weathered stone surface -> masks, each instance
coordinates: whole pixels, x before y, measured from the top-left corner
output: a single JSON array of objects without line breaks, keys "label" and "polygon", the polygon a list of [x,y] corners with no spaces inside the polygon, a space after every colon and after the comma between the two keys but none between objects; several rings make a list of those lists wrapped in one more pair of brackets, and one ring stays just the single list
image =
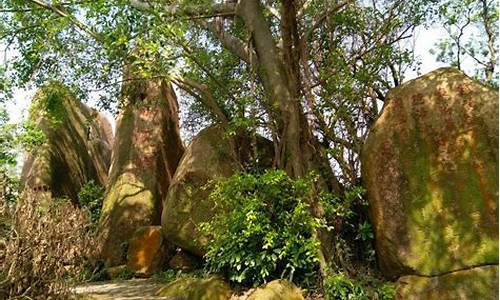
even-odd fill
[{"label": "weathered stone surface", "polygon": [[288,281],[284,280],[274,280],[255,290],[248,298],[248,300],[303,300],[304,298],[300,289],[292,283]]},{"label": "weathered stone surface", "polygon": [[167,258],[168,252],[168,246],[162,235],[161,226],[144,226],[137,229],[130,241],[127,253],[127,267],[137,275],[142,277],[145,276],[149,276],[156,272],[160,271],[163,264]]},{"label": "weathered stone surface", "polygon": [[413,275],[401,277],[397,282],[396,299],[407,300],[418,300],[422,299],[431,300],[474,300],[478,299],[487,300],[493,300],[498,299],[498,266],[483,266],[432,277],[425,277]]},{"label": "weathered stone surface", "polygon": [[[208,239],[197,229],[200,223],[208,221],[214,214],[215,204],[209,198],[210,191],[205,185],[211,180],[230,176],[235,172],[241,169],[241,164],[245,161],[250,149],[244,138],[229,138],[220,125],[202,130],[191,142],[187,148],[177,169],[164,202],[164,208],[162,214],[162,226],[167,239],[176,245],[196,255],[202,256],[204,252],[203,248],[207,245]],[[266,158],[271,157],[269,141],[259,137],[255,148],[259,149],[263,152],[262,157]],[[268,160],[263,159],[262,164],[269,164]]]},{"label": "weathered stone surface", "polygon": [[23,166],[22,179],[24,186],[35,190],[48,191],[55,197],[67,197],[76,203],[78,193],[83,185],[91,180],[102,186],[106,184],[111,153],[111,146],[113,138],[111,126],[103,115],[79,101],[69,89],[60,83],[53,82],[40,89],[34,97],[30,111],[30,119],[34,121],[45,137],[45,143],[27,156]]},{"label": "weathered stone surface", "polygon": [[498,264],[498,92],[471,79],[459,71],[451,68],[442,68],[397,87],[388,93],[385,106],[369,135],[363,150],[362,165],[363,177],[366,184],[376,236],[376,245],[380,267],[387,276],[393,278],[407,274],[431,276],[466,268],[488,264]]},{"label": "weathered stone surface", "polygon": [[213,277],[200,279],[196,278],[182,278],[178,279],[159,290],[156,295],[173,299],[198,300],[227,300],[231,295],[231,291],[229,285],[220,279]]},{"label": "weathered stone surface", "polygon": [[[123,87],[121,104],[122,108],[118,116],[115,142],[113,146],[113,155],[109,183],[107,187],[100,224],[100,231],[104,241],[102,256],[105,260],[107,265],[116,265],[124,263],[127,244],[135,231],[139,226],[159,225],[162,208],[162,201],[168,188],[184,149],[179,132],[177,100],[171,84],[161,79],[142,80],[135,79],[127,82]],[[125,71],[124,78],[128,78],[129,71]]]}]

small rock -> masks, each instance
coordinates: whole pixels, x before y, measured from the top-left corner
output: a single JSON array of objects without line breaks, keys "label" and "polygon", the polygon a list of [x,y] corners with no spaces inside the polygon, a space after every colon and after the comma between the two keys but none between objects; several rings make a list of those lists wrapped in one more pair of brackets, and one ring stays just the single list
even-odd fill
[{"label": "small rock", "polygon": [[284,280],[274,280],[255,290],[248,298],[248,300],[304,300],[301,290],[291,282]]},{"label": "small rock", "polygon": [[231,295],[231,291],[229,285],[225,282],[215,277],[210,277],[206,278],[180,278],[160,289],[156,294],[158,296],[166,297],[170,299],[183,300],[227,300]]}]

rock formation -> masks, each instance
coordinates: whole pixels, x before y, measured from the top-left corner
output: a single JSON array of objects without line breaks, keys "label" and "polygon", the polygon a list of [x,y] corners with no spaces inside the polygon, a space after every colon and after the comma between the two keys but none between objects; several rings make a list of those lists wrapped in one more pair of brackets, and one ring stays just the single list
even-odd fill
[{"label": "rock formation", "polygon": [[127,265],[128,269],[134,272],[138,276],[149,276],[161,270],[167,258],[169,247],[162,235],[161,226],[144,226],[137,229],[130,241],[127,253]]},{"label": "rock formation", "polygon": [[[196,255],[202,256],[209,238],[200,233],[198,228],[200,224],[209,220],[214,214],[214,203],[209,198],[211,190],[204,187],[210,180],[230,176],[235,172],[242,169],[242,165],[247,161],[251,151],[248,139],[242,136],[228,137],[220,125],[202,130],[191,142],[187,148],[172,181],[170,188],[164,202],[164,207],[162,215],[162,227],[168,240],[178,246]],[[265,138],[257,137],[255,149],[261,152],[261,165],[270,165],[272,146]]]},{"label": "rock formation", "polygon": [[108,266],[123,264],[125,259],[128,241],[139,226],[159,225],[162,208],[162,200],[165,196],[178,163],[184,151],[179,132],[178,109],[177,99],[171,84],[162,79],[140,79],[132,77],[135,71],[128,67],[124,73],[125,83],[122,90],[121,106],[117,122],[116,137],[113,147],[112,162],[109,181],[102,211],[100,230],[104,241],[102,255]]},{"label": "rock formation", "polygon": [[76,203],[78,193],[83,185],[91,180],[103,186],[106,184],[111,153],[110,145],[113,139],[111,126],[103,115],[79,101],[68,88],[59,83],[53,82],[40,89],[34,97],[30,111],[30,118],[43,133],[45,137],[44,144],[28,155],[23,166],[22,178],[25,188],[48,191],[55,197],[67,197]]},{"label": "rock formation", "polygon": [[[363,150],[362,164],[376,237],[376,245],[380,267],[388,278],[394,278],[404,275],[436,276],[475,267],[498,264],[498,92],[471,79],[459,71],[451,68],[442,68],[397,87],[389,92],[381,115],[371,130]],[[499,279],[485,274],[481,280],[492,282]],[[487,299],[494,291],[489,289],[480,299]],[[427,282],[441,282],[453,277],[433,279]]]}]

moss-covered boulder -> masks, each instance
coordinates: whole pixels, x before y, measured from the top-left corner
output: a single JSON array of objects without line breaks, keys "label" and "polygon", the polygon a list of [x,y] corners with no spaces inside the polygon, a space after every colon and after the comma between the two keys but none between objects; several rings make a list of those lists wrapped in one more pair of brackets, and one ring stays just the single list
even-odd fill
[{"label": "moss-covered boulder", "polygon": [[[179,134],[178,109],[177,99],[171,84],[162,79],[155,79],[145,80],[134,78],[123,85],[121,107],[117,121],[115,142],[113,146],[113,155],[109,181],[106,191],[100,224],[100,232],[104,241],[102,255],[108,265],[118,265],[125,262],[127,244],[137,228],[150,225],[159,225],[162,208],[162,200],[165,196],[178,163],[184,151],[184,147]],[[126,70],[123,78],[128,78],[132,72]]]},{"label": "moss-covered boulder", "polygon": [[431,300],[449,300],[464,299],[473,300],[477,299],[488,300],[493,300],[498,299],[498,266],[483,266],[464,270],[453,272],[438,276],[430,277],[426,277],[413,275],[401,277],[397,282],[396,299],[407,300],[418,300],[422,299]]},{"label": "moss-covered boulder", "polygon": [[161,226],[144,226],[137,229],[130,241],[127,253],[127,267],[138,276],[143,277],[147,277],[161,270],[161,269],[168,258],[169,247],[166,241],[163,237]]},{"label": "moss-covered boulder", "polygon": [[376,237],[376,245],[380,268],[390,278],[408,274],[431,276],[487,264],[498,264],[498,114],[499,94],[497,90],[483,85],[453,68],[442,68],[397,87],[388,93],[383,111],[371,130],[364,146],[362,158],[362,171],[367,190]]},{"label": "moss-covered boulder", "polygon": [[68,87],[56,82],[52,82],[41,88],[34,97],[30,110],[30,119],[35,125],[37,132],[43,133],[43,144],[28,154],[23,166],[22,177],[23,187],[41,191],[49,191],[55,197],[68,197],[74,202],[78,201],[77,196],[82,186],[91,180],[102,186],[106,185],[111,153],[111,146],[113,138],[111,126],[103,115],[78,100]]},{"label": "moss-covered boulder", "polygon": [[186,300],[226,300],[230,298],[231,292],[229,285],[220,279],[215,277],[210,277],[206,278],[180,278],[160,289],[156,294],[158,296],[165,297],[169,299]]},{"label": "moss-covered boulder", "polygon": [[202,256],[209,237],[202,234],[198,228],[201,223],[206,222],[212,218],[215,212],[215,204],[209,197],[211,189],[206,186],[210,180],[227,177],[242,169],[242,165],[246,163],[255,152],[261,152],[255,155],[261,158],[259,164],[263,165],[270,164],[269,160],[272,156],[272,144],[267,140],[261,137],[257,137],[252,141],[243,136],[235,136],[229,137],[221,126],[215,126],[203,130],[193,139],[187,148],[176,172],[169,190],[164,202],[164,207],[162,215],[162,226],[167,239],[179,247],[196,255]]},{"label": "moss-covered boulder", "polygon": [[249,295],[248,300],[303,300],[304,298],[300,289],[292,283],[288,281],[284,280],[274,280],[257,289]]}]

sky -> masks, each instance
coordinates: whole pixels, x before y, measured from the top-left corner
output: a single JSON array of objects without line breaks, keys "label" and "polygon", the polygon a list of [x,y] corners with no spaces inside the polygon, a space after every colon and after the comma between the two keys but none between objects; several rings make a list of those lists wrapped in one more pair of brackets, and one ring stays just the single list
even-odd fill
[{"label": "sky", "polygon": [[[430,54],[430,50],[437,43],[439,39],[446,37],[446,33],[444,29],[434,28],[426,29],[422,27],[417,29],[414,39],[415,39],[415,58],[422,62],[420,70],[421,74],[424,74],[440,67],[446,66],[445,64],[436,62],[434,55]],[[28,89],[15,89],[14,94],[13,101],[7,103],[7,110],[11,119],[11,122],[16,123],[21,121],[27,117],[29,104],[35,92],[34,89],[26,88]],[[419,76],[416,72],[408,71],[405,75],[405,81],[415,78]],[[93,98],[91,95],[89,105],[95,107],[98,96],[96,93]],[[112,124],[114,129],[114,123],[113,116],[108,112],[104,112]],[[6,55],[8,57],[16,54],[12,51]],[[465,70],[467,73],[467,64]]]}]

